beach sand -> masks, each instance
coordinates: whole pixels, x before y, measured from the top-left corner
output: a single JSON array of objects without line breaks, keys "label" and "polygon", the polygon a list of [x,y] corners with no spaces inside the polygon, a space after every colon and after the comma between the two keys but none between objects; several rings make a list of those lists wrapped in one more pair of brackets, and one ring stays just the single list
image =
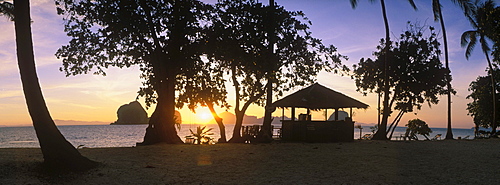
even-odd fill
[{"label": "beach sand", "polygon": [[125,148],[89,148],[79,149],[83,156],[102,163],[100,167],[86,172],[55,175],[40,173],[40,164],[43,160],[40,149],[0,149],[0,184],[166,184],[500,184],[500,168],[498,164],[500,157],[500,139],[487,139],[485,140],[420,141],[358,141],[343,143],[290,143],[248,144],[184,145],[160,145]]}]

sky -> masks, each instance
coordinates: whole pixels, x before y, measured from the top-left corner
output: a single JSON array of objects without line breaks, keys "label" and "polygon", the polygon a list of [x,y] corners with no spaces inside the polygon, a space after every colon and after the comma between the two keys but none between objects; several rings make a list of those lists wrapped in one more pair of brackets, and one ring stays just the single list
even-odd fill
[{"label": "sky", "polygon": [[[117,120],[116,112],[119,107],[136,99],[138,90],[141,85],[139,66],[133,66],[124,69],[109,68],[105,77],[90,74],[66,77],[64,73],[59,71],[63,61],[56,58],[54,54],[62,45],[66,45],[70,39],[64,32],[62,17],[57,15],[53,0],[31,0],[32,31],[38,75],[46,101],[53,119],[60,125],[71,124],[107,124]],[[311,30],[314,37],[322,39],[323,43],[335,45],[341,54],[350,57],[342,62],[351,68],[362,58],[372,58],[380,39],[385,36],[385,31],[379,2],[359,1],[357,9],[352,9],[349,0],[274,0],[288,10],[301,10],[312,22]],[[468,61],[464,55],[465,49],[460,46],[460,37],[463,32],[472,29],[459,7],[446,0],[442,0],[444,17],[448,36],[450,63],[453,79],[452,85],[458,91],[452,98],[452,123],[454,128],[469,128],[474,127],[472,117],[467,115],[466,104],[472,101],[467,99],[469,84],[479,76],[484,76],[487,63],[479,47],[475,49]],[[31,125],[31,120],[28,113],[23,94],[16,57],[14,28],[13,23],[5,18],[0,18],[0,126],[10,126]],[[430,0],[415,0],[418,10],[414,11],[407,1],[395,0],[387,0],[386,5],[391,33],[391,38],[396,38],[405,28],[408,21],[415,21],[435,27],[440,32],[439,23],[434,22]],[[377,123],[377,97],[373,94],[363,95],[357,91],[354,81],[348,76],[341,76],[332,73],[322,72],[317,77],[318,83],[370,105],[368,109],[354,110],[354,122],[366,124]],[[419,110],[405,115],[399,124],[405,124],[408,120],[418,118],[424,120],[432,127],[445,128],[447,121],[446,96],[441,96],[439,104],[430,107],[426,104]],[[200,123],[210,121],[208,108],[199,107],[196,115],[186,108],[180,110],[184,123]],[[247,112],[248,115],[262,117],[264,112],[263,107],[251,106]],[[232,86],[228,86],[229,91],[228,102],[234,106],[234,93]],[[315,119],[324,119],[323,112],[316,112],[311,116]],[[285,96],[301,89],[298,87],[284,94]],[[278,110],[272,115],[281,116],[282,111]],[[147,110],[150,116],[155,107],[153,107]],[[139,102],[144,105],[144,99],[140,98]],[[289,111],[285,111],[285,116],[290,116]],[[301,112],[306,110],[298,110],[297,115]],[[220,108],[218,112],[226,111]],[[206,0],[210,3],[215,0]]]}]

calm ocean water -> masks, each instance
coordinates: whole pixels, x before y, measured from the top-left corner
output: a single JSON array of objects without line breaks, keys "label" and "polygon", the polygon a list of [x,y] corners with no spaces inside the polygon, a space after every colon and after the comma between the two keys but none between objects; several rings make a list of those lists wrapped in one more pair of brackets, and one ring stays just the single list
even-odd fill
[{"label": "calm ocean water", "polygon": [[[142,142],[147,125],[77,125],[75,126],[58,126],[59,129],[69,142],[71,142],[75,147],[82,145],[85,147],[95,148],[102,147],[130,147],[135,146],[137,142]],[[0,148],[21,148],[19,147],[35,148],[39,147],[38,141],[33,127],[0,127]],[[470,140],[474,137],[473,129],[453,129],[454,138],[470,136]],[[186,136],[190,135],[189,129],[196,130],[197,124],[183,124],[178,133],[182,140]],[[437,134],[442,134],[443,139],[446,133],[446,128],[432,128],[433,133],[430,134],[430,138],[434,137]],[[213,128],[212,133],[215,135],[211,136],[216,139],[220,138],[219,130],[217,125],[213,124],[214,125],[207,125],[207,128]],[[397,127],[392,137],[399,136],[405,133],[405,127]],[[230,125],[226,125],[226,135],[228,139],[230,139],[234,125]],[[371,133],[369,126],[364,126],[361,135]],[[360,130],[355,128],[354,133],[355,140],[360,137]],[[424,139],[421,135],[419,139]]]}]

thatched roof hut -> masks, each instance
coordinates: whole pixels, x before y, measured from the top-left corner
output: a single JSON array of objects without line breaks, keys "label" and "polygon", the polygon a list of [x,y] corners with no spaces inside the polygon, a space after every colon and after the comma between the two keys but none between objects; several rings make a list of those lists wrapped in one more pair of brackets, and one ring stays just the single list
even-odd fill
[{"label": "thatched roof hut", "polygon": [[[284,108],[291,107],[291,120],[284,120],[284,114],[282,117],[282,125],[280,137],[285,141],[329,142],[346,141],[352,141],[354,137],[354,123],[352,120],[352,108],[360,108],[367,109],[368,105],[350,97],[321,85],[317,83],[310,86],[285,97],[284,98],[273,103],[272,107],[276,108],[277,107],[283,108],[283,115],[284,113]],[[319,110],[321,109],[325,109],[325,121],[311,120],[310,110]],[[350,116],[343,120],[338,120],[338,114],[339,110],[345,108],[350,108]],[[295,119],[295,108],[307,108],[307,114],[300,114],[298,120]],[[327,118],[327,109],[335,109],[334,120],[328,120]]]},{"label": "thatched roof hut", "polygon": [[287,107],[306,108],[315,110],[320,109],[327,109],[350,108],[368,108],[368,105],[350,97],[338,92],[321,85],[318,82],[312,85],[287,96],[273,103],[273,107],[279,107],[283,108]]}]

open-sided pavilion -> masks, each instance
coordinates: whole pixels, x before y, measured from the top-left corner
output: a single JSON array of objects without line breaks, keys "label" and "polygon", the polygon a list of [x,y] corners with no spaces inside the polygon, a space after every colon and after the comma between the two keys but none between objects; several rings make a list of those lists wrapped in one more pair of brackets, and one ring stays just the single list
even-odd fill
[{"label": "open-sided pavilion", "polygon": [[[368,105],[350,97],[319,84],[316,83],[306,88],[302,89],[279,100],[273,103],[273,108],[283,108],[283,115],[285,108],[291,108],[291,120],[282,120],[281,139],[285,141],[326,142],[351,141],[354,139],[354,123],[352,119],[352,108],[360,108],[364,109],[368,108]],[[310,110],[322,110],[325,109],[325,120],[323,121],[311,120]],[[350,110],[349,116],[343,120],[338,120],[338,115],[339,109],[348,109]],[[328,121],[327,116],[327,109],[331,109],[335,110],[335,119],[332,121]],[[297,120],[294,110],[298,108],[306,108],[308,113],[299,115]]]}]

